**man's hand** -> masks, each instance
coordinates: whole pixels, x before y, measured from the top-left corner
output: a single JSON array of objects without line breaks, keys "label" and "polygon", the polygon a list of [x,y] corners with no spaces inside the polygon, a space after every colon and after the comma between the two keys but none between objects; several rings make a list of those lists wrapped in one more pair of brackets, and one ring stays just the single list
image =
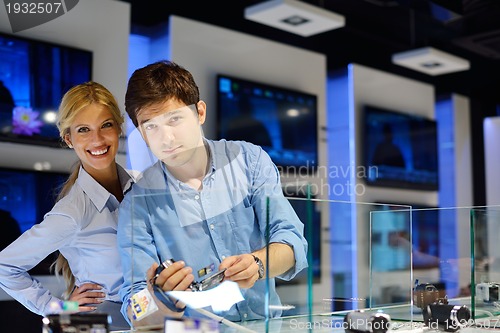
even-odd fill
[{"label": "man's hand", "polygon": [[[180,318],[183,316],[183,312],[173,312],[155,296],[153,285],[157,285],[165,292],[176,290],[187,290],[189,286],[194,280],[194,277],[191,273],[193,268],[185,267],[184,261],[180,261],[174,263],[170,266],[162,270],[155,279],[157,269],[159,266],[156,262],[146,271],[147,287],[151,295],[159,310],[147,316],[140,320],[134,320],[131,307],[126,308],[128,316],[132,322],[134,327],[148,326],[153,325],[163,325],[166,316],[174,318]],[[177,302],[173,300],[175,307],[181,310],[186,306],[181,302]]]},{"label": "man's hand", "polygon": [[[170,266],[162,270],[160,274],[154,279],[156,275],[156,269],[160,266],[156,263],[154,263],[147,272],[147,279],[151,282],[148,287],[155,300],[156,304],[161,303],[154,294],[153,285],[154,284],[160,287],[164,292],[175,290],[185,291],[190,290],[189,286],[194,280],[191,267],[185,267],[184,261],[174,263]],[[172,300],[176,308],[180,309],[184,309],[186,305],[178,300]]]},{"label": "man's hand", "polygon": [[174,263],[168,267],[162,270],[161,272],[154,281],[152,281],[154,276],[156,275],[156,269],[160,266],[156,263],[153,264],[147,272],[147,279],[153,283],[161,287],[163,291],[170,291],[175,290],[184,291],[189,289],[189,285],[194,281],[194,276],[192,273],[192,267],[185,267],[185,263],[182,261],[174,262]]},{"label": "man's hand", "polygon": [[[247,289],[252,287],[259,278],[259,266],[254,259],[254,255],[261,260],[265,268],[264,276],[271,278],[281,275],[292,268],[295,264],[295,260],[293,248],[289,245],[284,243],[269,243],[269,265],[267,265],[266,247],[248,254],[244,254],[227,257],[223,260],[219,266],[219,270],[226,268],[225,275],[225,279],[233,281],[238,283],[239,287]],[[268,266],[269,271],[266,270]]]},{"label": "man's hand", "polygon": [[68,300],[71,301],[77,302],[79,305],[78,311],[81,312],[89,311],[93,311],[97,308],[94,306],[103,302],[106,294],[100,291],[103,287],[94,283],[86,283],[78,287],[75,287]]},{"label": "man's hand", "polygon": [[231,256],[224,259],[219,266],[219,270],[226,268],[225,275],[225,279],[232,281],[237,282],[240,288],[244,288],[247,289],[252,287],[258,279],[259,276],[258,271],[259,268],[254,258],[251,254],[243,254],[241,255]]}]

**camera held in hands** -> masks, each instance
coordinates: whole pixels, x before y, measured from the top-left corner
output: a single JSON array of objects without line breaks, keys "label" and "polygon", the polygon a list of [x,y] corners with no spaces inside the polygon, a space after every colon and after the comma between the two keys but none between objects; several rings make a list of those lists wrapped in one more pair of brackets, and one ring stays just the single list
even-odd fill
[{"label": "camera held in hands", "polygon": [[386,333],[390,327],[390,316],[386,314],[382,313],[368,313],[361,310],[356,310],[354,311],[348,312],[344,318],[345,328],[346,333]]},{"label": "camera held in hands", "polygon": [[[195,281],[188,287],[193,291],[203,291],[211,289],[217,286],[224,281],[224,273],[226,269],[224,269],[212,275],[207,277],[199,282]],[[174,259],[167,259],[159,265],[160,266],[156,269],[156,273],[153,279],[154,282],[156,279],[163,270],[171,265],[175,262]]]},{"label": "camera held in hands", "polygon": [[[175,262],[173,259],[167,259],[159,265],[152,280],[152,284],[154,291],[154,293],[158,300],[159,300],[172,311],[177,312],[181,312],[185,310],[185,307],[179,308],[177,304],[177,300],[173,299],[159,286],[155,284],[156,279],[162,271],[171,265]],[[195,281],[189,287],[189,289],[195,292],[204,291],[211,289],[217,286],[223,282],[225,276],[224,273],[226,269],[224,269],[212,275],[207,277],[199,282]]]}]

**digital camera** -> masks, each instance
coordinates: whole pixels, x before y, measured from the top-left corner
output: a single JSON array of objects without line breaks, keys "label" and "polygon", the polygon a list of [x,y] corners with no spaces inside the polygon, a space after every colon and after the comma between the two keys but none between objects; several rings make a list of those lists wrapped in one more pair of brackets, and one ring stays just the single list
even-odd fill
[{"label": "digital camera", "polygon": [[499,294],[500,284],[491,282],[483,282],[485,283],[480,283],[476,285],[476,296],[480,299],[485,302],[495,302],[499,300]]},{"label": "digital camera", "polygon": [[[158,300],[160,301],[172,311],[177,312],[182,312],[186,308],[179,308],[177,305],[178,300],[173,299],[159,286],[155,284],[156,279],[160,274],[163,270],[171,265],[175,262],[173,259],[167,259],[159,265],[152,280],[153,287],[154,293]],[[204,291],[215,287],[221,283],[224,279],[224,275],[225,269],[224,269],[198,282],[194,282],[188,287],[193,291],[197,292],[200,291]]]},{"label": "digital camera", "polygon": [[345,333],[385,333],[389,330],[390,326],[390,316],[386,314],[377,312],[378,313],[370,313],[360,310],[348,312],[344,318],[345,328]]},{"label": "digital camera", "polygon": [[423,312],[424,323],[431,329],[437,329],[448,332],[454,332],[461,328],[468,326],[471,320],[471,311],[465,306],[454,305],[448,304],[435,303],[427,305]]},{"label": "digital camera", "polygon": [[438,289],[432,284],[424,283],[418,285],[414,288],[413,297],[414,304],[421,309],[425,309],[429,305],[437,302],[441,304],[447,304],[448,302],[446,298],[441,298]]},{"label": "digital camera", "polygon": [[[226,269],[217,272],[216,273],[205,278],[200,281],[195,281],[188,287],[193,291],[204,291],[215,287],[221,283],[224,279],[224,273]],[[160,266],[156,269],[156,273],[152,281],[156,280],[156,279],[163,270],[171,265],[175,262],[173,259],[167,259],[159,265]]]},{"label": "digital camera", "polygon": [[42,319],[43,324],[42,333],[48,333],[108,333],[109,331],[109,325],[111,322],[111,318],[108,314],[102,313],[63,313],[57,314],[48,315]]}]

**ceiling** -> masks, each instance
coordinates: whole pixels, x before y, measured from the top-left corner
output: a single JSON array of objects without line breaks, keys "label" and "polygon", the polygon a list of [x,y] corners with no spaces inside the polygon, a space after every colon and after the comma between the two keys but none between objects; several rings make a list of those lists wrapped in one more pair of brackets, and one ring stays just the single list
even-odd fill
[{"label": "ceiling", "polygon": [[[500,105],[500,0],[336,0],[302,1],[345,16],[346,25],[342,28],[307,37],[300,36],[244,19],[244,8],[264,1],[257,0],[221,0],[217,1],[169,0],[157,1],[123,0],[131,4],[132,32],[144,33],[153,32],[155,27],[168,21],[168,17],[173,14],[279,42],[325,54],[329,72],[341,68],[352,62],[433,84],[436,89],[437,94],[454,92]],[[426,46],[430,46],[470,60],[471,70],[438,76],[429,76],[392,64],[391,54]]]}]

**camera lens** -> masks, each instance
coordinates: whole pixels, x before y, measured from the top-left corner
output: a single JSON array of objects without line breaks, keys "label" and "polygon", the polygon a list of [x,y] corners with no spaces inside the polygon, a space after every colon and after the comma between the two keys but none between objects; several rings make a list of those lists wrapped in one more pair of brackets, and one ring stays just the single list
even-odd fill
[{"label": "camera lens", "polygon": [[462,325],[464,326],[468,324],[469,320],[471,319],[471,315],[469,310],[467,307],[463,306],[453,306],[452,310],[451,311],[451,317],[456,321]]},{"label": "camera lens", "polygon": [[437,324],[438,328],[446,331],[453,332],[457,330],[461,327],[465,327],[469,322],[471,318],[471,314],[469,309],[465,306],[452,305],[446,304],[436,304],[430,304],[426,309],[426,313],[424,313],[424,318],[427,326],[432,327]]},{"label": "camera lens", "polygon": [[359,310],[349,312],[345,317],[344,321],[346,325],[345,331],[349,333],[386,333],[390,326],[390,318],[388,315],[381,313],[370,314]]}]

